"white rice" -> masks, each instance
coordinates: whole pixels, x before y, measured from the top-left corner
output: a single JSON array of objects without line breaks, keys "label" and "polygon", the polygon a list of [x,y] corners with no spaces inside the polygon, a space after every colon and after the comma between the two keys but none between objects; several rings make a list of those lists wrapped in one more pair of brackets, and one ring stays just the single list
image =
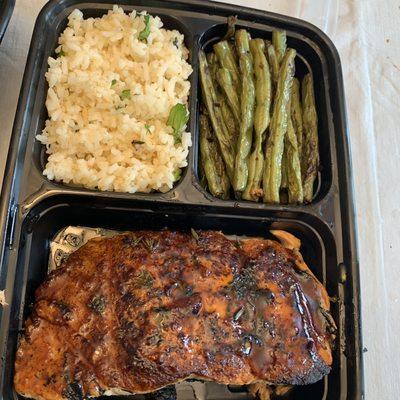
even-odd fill
[{"label": "white rice", "polygon": [[[187,104],[190,85],[188,78],[193,69],[187,62],[188,52],[183,43],[184,37],[177,30],[165,30],[159,17],[150,17],[150,33],[146,41],[140,41],[138,36],[145,26],[144,16],[146,12],[125,14],[121,8],[116,6],[101,18],[83,19],[83,14],[78,10],[74,10],[68,19],[68,26],[59,38],[59,46],[55,52],[62,52],[63,56],[48,59],[49,68],[46,74],[49,87],[46,103],[49,117],[42,134],[37,135],[37,139],[47,146],[48,160],[44,173],[49,179],[67,183],[72,183],[93,189],[126,192],[149,192],[153,190],[166,191],[172,187],[180,168],[187,166],[188,149],[191,144],[190,132],[183,132],[181,143],[174,144],[173,129],[166,125],[170,110],[177,103]],[[121,99],[121,93],[128,90],[132,99]]]}]

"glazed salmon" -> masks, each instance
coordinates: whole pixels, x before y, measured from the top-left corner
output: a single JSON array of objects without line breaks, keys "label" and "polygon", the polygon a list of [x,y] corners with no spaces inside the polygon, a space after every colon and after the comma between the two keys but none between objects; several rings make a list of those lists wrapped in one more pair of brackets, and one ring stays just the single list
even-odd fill
[{"label": "glazed salmon", "polygon": [[257,238],[238,241],[229,239],[217,231],[194,231],[186,233],[165,230],[129,232],[109,238],[94,238],[68,257],[62,266],[50,274],[36,292],[33,312],[26,322],[25,329],[17,350],[14,381],[16,392],[33,399],[72,399],[115,393],[141,393],[150,392],[190,377],[215,381],[223,384],[244,385],[262,381],[272,384],[293,385],[314,383],[330,372],[332,361],[333,320],[329,313],[329,300],[325,289],[304,263],[298,250],[299,243],[284,232],[275,232],[282,242]]}]

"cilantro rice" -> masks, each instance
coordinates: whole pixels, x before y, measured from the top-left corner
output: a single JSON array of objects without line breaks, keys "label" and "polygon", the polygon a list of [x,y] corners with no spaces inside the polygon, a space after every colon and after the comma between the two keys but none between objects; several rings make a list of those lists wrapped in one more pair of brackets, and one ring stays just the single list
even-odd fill
[{"label": "cilantro rice", "polygon": [[65,183],[72,183],[93,189],[126,192],[149,192],[153,190],[166,191],[170,189],[179,175],[179,169],[187,165],[188,148],[191,144],[190,133],[185,131],[185,126],[180,133],[167,124],[171,109],[179,103],[187,105],[190,84],[188,78],[193,70],[187,61],[188,51],[183,43],[184,37],[179,31],[163,29],[160,18],[133,11],[127,16],[120,7],[115,7],[101,18],[83,18],[83,14],[78,10],[73,11],[68,20],[68,26],[59,38],[59,46],[56,50],[58,57],[48,59],[49,68],[46,75],[49,86],[46,103],[49,117],[43,132],[36,138],[47,147],[48,161],[43,172],[49,179]]}]

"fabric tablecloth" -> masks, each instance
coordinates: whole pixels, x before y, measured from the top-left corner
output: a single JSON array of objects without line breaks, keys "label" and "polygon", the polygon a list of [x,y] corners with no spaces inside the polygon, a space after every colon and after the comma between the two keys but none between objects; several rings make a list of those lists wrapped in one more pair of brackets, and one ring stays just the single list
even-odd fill
[{"label": "fabric tablecloth", "polygon": [[[365,385],[366,400],[392,400],[398,398],[400,391],[400,342],[399,337],[400,325],[399,262],[396,255],[400,248],[400,143],[398,129],[400,122],[399,104],[400,80],[400,2],[392,0],[305,0],[226,0],[226,2],[292,15],[308,20],[325,30],[338,48],[342,62],[345,86],[352,157],[360,264],[363,338],[364,345]],[[45,3],[45,0],[17,0],[13,16],[0,48],[0,183],[4,172],[8,146],[24,68],[32,31],[37,14]]]}]

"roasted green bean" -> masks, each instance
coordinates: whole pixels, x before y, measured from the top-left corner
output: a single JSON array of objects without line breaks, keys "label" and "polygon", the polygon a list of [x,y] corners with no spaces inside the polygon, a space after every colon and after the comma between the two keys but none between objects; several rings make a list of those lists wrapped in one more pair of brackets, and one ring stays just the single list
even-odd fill
[{"label": "roasted green bean", "polygon": [[218,198],[227,199],[229,195],[230,182],[226,173],[224,162],[221,156],[218,143],[214,134],[212,131],[208,117],[204,114],[200,114],[200,148],[202,163],[209,190],[211,194]]},{"label": "roasted green bean", "polygon": [[309,73],[304,78],[302,82],[302,95],[303,115],[304,137],[303,143],[302,166],[303,189],[305,202],[311,202],[313,197],[314,183],[317,177],[319,166],[319,155],[318,132],[318,122],[315,101],[312,75]]},{"label": "roasted green bean", "polygon": [[202,90],[203,100],[207,108],[211,122],[213,128],[219,144],[222,156],[224,160],[228,176],[230,180],[233,180],[235,157],[234,145],[228,130],[223,119],[222,114],[217,99],[216,92],[206,57],[203,51],[199,51],[199,58],[200,80]]},{"label": "roasted green bean", "polygon": [[228,102],[222,101],[224,102],[220,102],[222,116],[229,133],[229,135],[231,139],[234,151],[234,154],[236,154],[236,149],[238,138],[238,131],[239,129],[231,110],[227,103]]},{"label": "roasted green bean", "polygon": [[256,83],[255,88],[256,103],[254,121],[254,130],[255,138],[254,149],[249,160],[249,174],[246,188],[243,194],[243,199],[256,201],[262,196],[261,183],[264,164],[264,157],[262,147],[264,136],[269,124],[270,120],[271,88],[271,78],[268,63],[264,53],[265,45],[263,39],[252,39],[250,42],[250,50],[253,57],[255,79]]},{"label": "roasted green bean", "polygon": [[279,64],[274,46],[270,43],[267,47],[268,61],[270,66],[271,72],[272,82],[273,80],[275,87],[277,82],[279,74]]},{"label": "roasted green bean", "polygon": [[286,140],[284,140],[284,149],[282,154],[281,169],[281,183],[280,187],[281,189],[285,189],[288,188],[288,183],[287,168],[287,164],[286,155],[287,157],[286,150],[287,152],[286,145]]},{"label": "roasted green bean", "polygon": [[290,112],[289,105],[291,90],[295,67],[294,60],[297,52],[293,49],[288,49],[282,61],[276,91],[272,117],[270,125],[270,134],[267,141],[266,161],[264,166],[263,183],[263,197],[265,202],[274,203],[279,203],[279,191],[281,184],[281,174],[282,156],[284,148],[284,140],[287,129],[288,121],[288,117]]},{"label": "roasted green bean", "polygon": [[[229,193],[234,194],[236,199],[259,201],[260,196],[265,203],[286,203],[295,204],[312,201],[314,188],[319,169],[318,136],[318,124],[312,77],[311,74],[306,75],[301,83],[294,77],[296,50],[287,47],[287,36],[284,30],[272,30],[272,40],[252,39],[247,30],[235,28],[236,17],[228,18],[226,35],[217,43],[213,45],[213,51],[206,56],[203,51],[199,51],[200,67],[200,80],[203,100],[205,107],[200,118],[200,151],[199,168],[210,192],[220,198],[227,198]],[[205,142],[204,137],[215,140]],[[220,171],[222,165],[224,174]]]},{"label": "roasted green bean", "polygon": [[294,129],[296,134],[298,147],[298,151],[301,159],[302,152],[303,136],[303,125],[302,108],[300,96],[300,84],[298,79],[294,77],[292,86],[291,103],[291,117]]},{"label": "roasted green bean", "polygon": [[211,52],[206,54],[206,57],[210,71],[212,77],[214,80],[214,77],[218,68],[218,62],[216,54],[213,52]]},{"label": "roasted green bean", "polygon": [[272,33],[272,43],[275,49],[278,63],[280,64],[283,58],[286,51],[287,46],[286,45],[286,32],[283,30],[274,30]]},{"label": "roasted green bean", "polygon": [[204,162],[201,150],[200,149],[199,166],[199,172],[200,186],[204,189],[206,190],[207,188],[207,179],[205,175],[204,166]]},{"label": "roasted green bean", "polygon": [[239,70],[233,50],[227,41],[220,41],[213,46],[216,55],[218,59],[221,66],[229,70],[231,75],[234,86],[238,89],[240,88],[240,83]]},{"label": "roasted green bean", "polygon": [[250,42],[251,38],[249,33],[245,30],[241,29],[235,32],[235,43],[237,51],[239,57],[242,55],[250,54]]},{"label": "roasted green bean", "polygon": [[235,118],[238,124],[240,122],[240,106],[239,101],[238,94],[235,87],[230,73],[228,69],[224,68],[219,68],[216,74],[217,80],[225,95],[229,105]]},{"label": "roasted green bean", "polygon": [[229,16],[227,19],[227,31],[225,35],[222,39],[223,40],[228,40],[234,37],[236,29],[237,16]]},{"label": "roasted green bean", "polygon": [[256,133],[264,134],[269,125],[270,119],[271,93],[271,77],[269,69],[269,65],[264,53],[264,41],[261,39],[252,39],[250,42],[250,48],[253,58],[254,70],[256,85],[256,104],[254,120],[254,127]]},{"label": "roasted green bean", "polygon": [[233,183],[233,187],[235,191],[240,192],[246,188],[248,177],[248,169],[249,155],[251,150],[254,118],[255,96],[255,87],[253,77],[253,63],[250,51],[249,36],[248,32],[244,30],[238,30],[235,35],[236,47],[238,52],[239,58],[240,71],[242,76],[241,101],[241,121],[235,161],[235,165]]},{"label": "roasted green bean", "polygon": [[234,147],[234,154],[236,151],[236,147],[238,136],[238,123],[236,122],[231,110],[225,98],[221,92],[220,88],[216,81],[217,72],[219,69],[218,61],[215,53],[212,52],[207,54],[207,60],[209,65],[211,76],[213,80],[216,94],[217,102],[219,104],[221,111],[223,120],[227,128]]},{"label": "roasted green bean", "polygon": [[303,202],[303,191],[301,173],[301,166],[298,148],[296,135],[290,115],[288,121],[287,133],[285,139],[285,155],[287,183],[288,195],[288,200],[291,204]]}]

